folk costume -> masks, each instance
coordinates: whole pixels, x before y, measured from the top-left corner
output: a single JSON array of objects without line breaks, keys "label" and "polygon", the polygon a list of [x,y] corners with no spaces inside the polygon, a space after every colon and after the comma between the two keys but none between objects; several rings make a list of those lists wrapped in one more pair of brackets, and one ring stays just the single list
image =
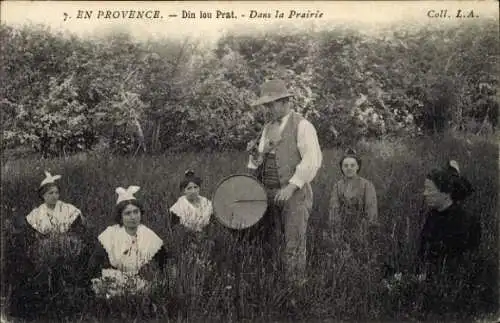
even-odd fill
[{"label": "folk costume", "polygon": [[178,222],[185,227],[193,231],[198,232],[202,232],[205,227],[210,223],[212,212],[213,214],[213,209],[211,201],[206,198],[202,196],[199,197],[199,205],[193,205],[185,196],[181,196],[176,202],[170,209],[171,214],[178,217]]},{"label": "folk costume", "polygon": [[[280,256],[284,265],[287,279],[294,281],[303,279],[305,274],[306,260],[306,238],[307,224],[312,206],[313,194],[310,182],[314,179],[322,161],[322,154],[314,126],[298,113],[291,111],[277,121],[266,123],[258,142],[257,153],[250,155],[248,167],[253,173],[264,185],[268,194],[269,205],[267,213],[254,229],[264,245],[264,249],[268,249],[272,255],[284,244],[283,252]],[[267,104],[291,96],[282,80],[272,80],[264,83],[261,87],[261,97],[253,105]],[[298,188],[293,194],[283,205],[277,205],[274,201],[276,194],[289,183],[293,184]]]},{"label": "folk costume", "polygon": [[188,271],[191,273],[195,267],[200,267],[204,268],[206,273],[213,272],[215,263],[214,258],[214,247],[216,238],[215,235],[215,225],[213,217],[213,206],[211,200],[194,192],[193,198],[187,196],[186,188],[193,184],[200,188],[202,181],[195,173],[189,170],[185,172],[185,179],[179,185],[180,191],[184,193],[169,209],[171,217],[171,226],[176,241],[180,241],[182,247],[179,251],[178,258],[179,270],[184,272]]},{"label": "folk costume", "polygon": [[[78,269],[88,260],[91,248],[92,239],[86,227],[82,212],[72,204],[57,200],[52,208],[46,203],[32,210],[18,225],[9,244],[15,249],[8,252],[7,263],[16,274],[12,278],[15,283],[12,299],[12,314],[19,316],[31,315],[36,317],[42,311],[46,312],[46,307],[51,305],[48,300],[57,298],[66,292],[75,293],[74,289],[84,290],[86,286],[84,277]],[[45,172],[46,177],[41,183],[39,189],[40,193],[47,192],[53,187],[58,187],[54,182],[62,177],[58,175],[52,176],[49,172]]]},{"label": "folk costume", "polygon": [[[154,276],[162,273],[168,256],[161,238],[143,224],[139,224],[135,235],[130,235],[122,224],[116,224],[106,228],[98,237],[98,243],[88,265],[88,274],[91,278],[100,275],[100,277],[91,279],[94,292],[99,296],[111,297],[120,295],[135,294],[148,291],[150,287],[150,281]],[[140,189],[136,186],[131,186],[126,189],[120,187],[115,190],[118,195],[117,206],[120,202],[135,200],[134,194]]]}]

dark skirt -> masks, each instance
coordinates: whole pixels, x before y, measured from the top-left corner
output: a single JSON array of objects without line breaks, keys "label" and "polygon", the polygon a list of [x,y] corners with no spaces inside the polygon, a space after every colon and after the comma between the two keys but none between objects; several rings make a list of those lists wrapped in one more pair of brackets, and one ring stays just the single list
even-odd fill
[{"label": "dark skirt", "polygon": [[[78,313],[84,308],[88,298],[90,286],[86,281],[82,270],[85,266],[89,256],[91,247],[89,244],[91,240],[87,234],[81,221],[77,220],[68,232],[56,239],[49,238],[37,232],[26,223],[21,229],[9,236],[7,240],[6,261],[7,288],[11,290],[9,309],[9,315],[29,319],[45,317],[52,318],[65,317]],[[63,250],[65,245],[61,247],[61,241],[68,242],[71,235],[73,242],[78,241],[79,248],[58,254],[54,250]]]}]

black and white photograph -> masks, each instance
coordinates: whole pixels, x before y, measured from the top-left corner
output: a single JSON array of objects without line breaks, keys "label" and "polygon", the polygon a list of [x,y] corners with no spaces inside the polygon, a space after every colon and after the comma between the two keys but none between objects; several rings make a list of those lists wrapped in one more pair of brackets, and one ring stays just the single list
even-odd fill
[{"label": "black and white photograph", "polygon": [[500,38],[498,1],[4,1],[0,2],[1,226],[1,322],[113,322],[260,322],[321,322],[500,322],[499,168]]}]

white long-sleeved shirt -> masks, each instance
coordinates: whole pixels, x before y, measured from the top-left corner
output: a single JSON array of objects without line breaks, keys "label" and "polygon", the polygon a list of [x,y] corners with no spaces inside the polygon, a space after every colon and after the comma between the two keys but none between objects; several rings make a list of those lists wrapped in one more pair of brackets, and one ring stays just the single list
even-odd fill
[{"label": "white long-sleeved shirt", "polygon": [[[316,175],[322,163],[322,153],[314,126],[307,120],[304,119],[298,123],[297,142],[297,147],[301,156],[301,161],[297,166],[294,174],[288,182],[295,185],[301,189],[304,184],[312,181]],[[264,150],[267,138],[267,131],[268,127],[265,126],[259,142],[258,150],[261,154]],[[279,130],[280,136],[289,119],[291,112],[281,119]],[[258,167],[252,156],[250,156],[247,168],[254,169]]]}]

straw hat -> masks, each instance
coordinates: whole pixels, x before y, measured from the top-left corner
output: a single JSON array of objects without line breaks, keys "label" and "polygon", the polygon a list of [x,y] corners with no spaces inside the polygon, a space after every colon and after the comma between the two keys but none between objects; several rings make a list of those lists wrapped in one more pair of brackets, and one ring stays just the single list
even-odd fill
[{"label": "straw hat", "polygon": [[260,98],[255,101],[251,103],[251,106],[255,106],[260,105],[278,100],[287,97],[293,96],[287,89],[284,81],[280,79],[276,79],[274,80],[270,80],[265,82],[261,85],[260,92]]}]

